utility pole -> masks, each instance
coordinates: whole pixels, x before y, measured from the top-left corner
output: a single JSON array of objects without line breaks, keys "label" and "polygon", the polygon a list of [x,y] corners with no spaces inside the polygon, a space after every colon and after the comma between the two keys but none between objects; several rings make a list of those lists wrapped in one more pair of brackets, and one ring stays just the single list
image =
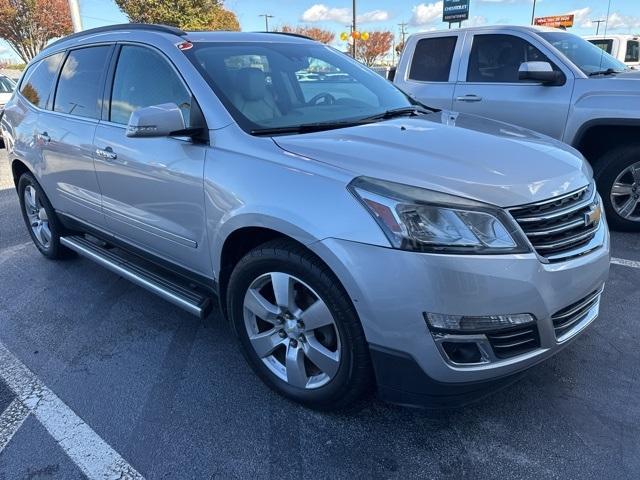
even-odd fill
[{"label": "utility pole", "polygon": [[605,20],[595,20],[591,22],[594,23],[598,24],[597,25],[596,37],[599,33],[599,28],[601,23],[605,23],[607,21]]},{"label": "utility pole", "polygon": [[354,32],[354,34],[352,34],[352,56],[355,60],[356,56],[356,43],[355,32],[357,31],[356,12],[356,0],[352,0],[352,32]]},{"label": "utility pole", "polygon": [[74,32],[79,32],[83,30],[81,17],[80,14],[80,9],[79,5],[78,0],[68,0],[69,7],[72,24]]},{"label": "utility pole", "polygon": [[536,0],[533,0],[533,7],[532,12],[531,25],[534,25],[535,23],[535,14],[536,4]]},{"label": "utility pole", "polygon": [[407,32],[405,27],[409,25],[408,24],[407,22],[403,22],[399,24],[398,24],[400,28],[400,31],[402,39],[402,43],[404,46],[406,34]]},{"label": "utility pole", "polygon": [[264,17],[265,21],[265,31],[268,32],[269,32],[269,23],[268,23],[270,18],[274,18],[274,16],[266,13],[264,14],[259,15],[259,17]]}]

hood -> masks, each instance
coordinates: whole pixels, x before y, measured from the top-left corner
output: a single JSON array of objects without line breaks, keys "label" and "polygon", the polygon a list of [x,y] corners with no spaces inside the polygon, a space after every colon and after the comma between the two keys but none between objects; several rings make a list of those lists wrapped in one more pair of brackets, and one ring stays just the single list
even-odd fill
[{"label": "hood", "polygon": [[504,207],[524,204],[543,200],[575,190],[588,184],[591,179],[591,170],[579,153],[567,145],[525,129],[475,116],[444,111],[419,117],[407,117],[347,128],[300,135],[274,137],[274,141],[284,150],[347,170],[355,176],[368,176],[439,191]]}]

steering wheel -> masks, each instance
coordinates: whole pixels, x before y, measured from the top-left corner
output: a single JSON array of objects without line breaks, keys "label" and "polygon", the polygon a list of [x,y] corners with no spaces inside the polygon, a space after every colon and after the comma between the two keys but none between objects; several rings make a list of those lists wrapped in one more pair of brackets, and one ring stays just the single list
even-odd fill
[{"label": "steering wheel", "polygon": [[336,98],[332,94],[324,92],[326,93],[321,93],[316,95],[307,102],[308,105],[316,105],[320,104],[329,105],[334,105],[336,102]]}]

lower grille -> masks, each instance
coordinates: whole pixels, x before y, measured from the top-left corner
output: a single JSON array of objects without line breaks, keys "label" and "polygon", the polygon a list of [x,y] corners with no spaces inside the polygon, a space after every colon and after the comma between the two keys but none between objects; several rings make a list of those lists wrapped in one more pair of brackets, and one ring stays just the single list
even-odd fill
[{"label": "lower grille", "polygon": [[552,315],[552,319],[555,331],[556,339],[561,340],[575,327],[579,325],[581,321],[585,319],[592,308],[598,304],[603,289],[600,290],[593,292],[579,301],[566,307]]},{"label": "lower grille", "polygon": [[502,359],[509,358],[526,353],[540,347],[540,341],[538,331],[536,325],[527,325],[500,331],[486,335],[496,357]]},{"label": "lower grille", "polygon": [[560,261],[581,254],[587,253],[588,244],[593,239],[600,227],[600,207],[594,183],[572,193],[541,202],[510,208],[509,211],[522,229],[539,255],[546,258],[550,261]]}]

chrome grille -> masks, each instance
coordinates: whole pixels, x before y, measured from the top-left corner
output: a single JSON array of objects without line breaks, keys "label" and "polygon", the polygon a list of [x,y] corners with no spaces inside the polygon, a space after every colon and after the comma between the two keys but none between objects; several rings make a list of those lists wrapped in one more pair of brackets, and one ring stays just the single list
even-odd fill
[{"label": "chrome grille", "polygon": [[[566,307],[552,315],[552,319],[557,340],[564,340],[574,327],[578,326],[582,320],[589,318],[589,314],[592,309],[599,304],[602,288],[600,290],[593,292],[579,301]],[[595,314],[591,319],[595,318]]]},{"label": "chrome grille", "polygon": [[533,324],[512,329],[504,330],[492,333],[486,335],[493,350],[495,356],[500,359],[509,358],[526,353],[536,348],[540,347],[540,343],[537,326]]},{"label": "chrome grille", "polygon": [[545,201],[511,208],[509,211],[522,229],[539,255],[551,261],[559,261],[580,254],[585,253],[584,248],[594,237],[600,226],[600,220],[590,224],[587,220],[590,214],[595,212],[600,207],[594,183],[571,193]]}]

